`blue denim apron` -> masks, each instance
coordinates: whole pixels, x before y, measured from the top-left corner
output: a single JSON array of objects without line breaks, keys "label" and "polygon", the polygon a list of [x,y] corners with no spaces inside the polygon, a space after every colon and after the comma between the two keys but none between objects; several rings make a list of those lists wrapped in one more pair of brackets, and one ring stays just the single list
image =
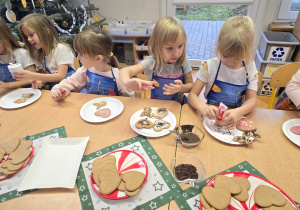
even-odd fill
[{"label": "blue denim apron", "polygon": [[[246,69],[244,61],[243,60],[243,65],[246,71],[246,84],[244,85],[236,85],[229,83],[224,82],[217,79],[219,72],[221,64],[221,61],[220,61],[214,82],[207,96],[207,104],[218,105],[219,105],[221,101],[223,103],[227,106],[234,107],[238,107],[242,105],[244,101],[241,99],[243,99],[249,83],[247,69]],[[213,89],[214,85],[220,88],[220,92],[215,92]]]},{"label": "blue denim apron", "polygon": [[[75,71],[72,67],[68,66],[68,68],[67,73],[65,78],[67,78],[73,74],[75,73]],[[50,85],[49,86],[48,89],[51,90],[53,86],[59,83],[60,82],[55,83],[57,82],[50,82],[46,84]],[[44,57],[44,61],[45,69],[48,73],[52,74],[52,73],[47,67],[46,59]]]},{"label": "blue denim apron", "polygon": [[[13,77],[8,68],[8,65],[10,64],[4,64],[0,63],[0,81],[5,82],[12,82],[16,81]],[[15,64],[16,63],[15,56],[13,56],[13,60]]]},{"label": "blue denim apron", "polygon": [[[160,87],[155,87],[155,88],[151,90],[151,99],[169,100],[173,100],[183,104],[187,103],[187,99],[185,95],[177,93],[176,93],[172,95],[164,95],[163,92],[164,92],[163,88],[165,84],[170,85],[168,84],[173,83],[175,84],[174,80],[182,80],[180,81],[184,82],[184,70],[182,66],[181,67],[182,71],[182,75],[180,77],[176,78],[168,78],[160,77],[154,74],[155,70],[156,67],[153,68],[152,79],[153,81],[154,79],[158,82],[159,86]],[[183,95],[183,99],[182,97]]]},{"label": "blue denim apron", "polygon": [[87,93],[91,94],[108,95],[114,95],[119,96],[118,88],[117,85],[115,77],[112,68],[111,71],[113,78],[111,78],[96,74],[88,70],[86,72],[87,78],[88,76],[87,89]]}]

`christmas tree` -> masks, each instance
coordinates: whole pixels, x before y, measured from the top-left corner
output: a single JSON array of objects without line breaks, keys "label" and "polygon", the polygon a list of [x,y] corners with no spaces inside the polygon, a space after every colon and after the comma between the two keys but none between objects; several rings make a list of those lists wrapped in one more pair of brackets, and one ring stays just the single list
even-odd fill
[{"label": "christmas tree", "polygon": [[78,7],[72,7],[71,1],[65,0],[0,0],[0,16],[6,20],[7,24],[11,31],[18,41],[22,41],[20,38],[17,28],[20,20],[25,16],[31,13],[39,13],[46,14],[53,22],[55,26],[62,41],[68,44],[72,47],[74,38],[76,34],[92,26],[101,27],[106,24],[105,19],[100,20],[99,16],[92,16],[93,11],[100,10],[96,8],[91,4],[85,7],[82,4]]}]

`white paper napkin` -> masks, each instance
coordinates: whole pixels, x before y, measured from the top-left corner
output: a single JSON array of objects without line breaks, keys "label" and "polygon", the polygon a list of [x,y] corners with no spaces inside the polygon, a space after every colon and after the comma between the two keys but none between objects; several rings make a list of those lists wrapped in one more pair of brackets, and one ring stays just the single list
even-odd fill
[{"label": "white paper napkin", "polygon": [[31,165],[17,191],[21,191],[33,189],[48,188],[55,188],[59,187],[64,188],[75,188],[75,182],[78,171],[82,157],[86,147],[89,137],[79,137],[77,138],[67,138],[45,139],[43,144]]}]

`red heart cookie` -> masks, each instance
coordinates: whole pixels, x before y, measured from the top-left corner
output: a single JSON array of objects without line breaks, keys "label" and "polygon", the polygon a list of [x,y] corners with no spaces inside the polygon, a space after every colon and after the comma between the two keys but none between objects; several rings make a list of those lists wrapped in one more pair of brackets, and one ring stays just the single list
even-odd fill
[{"label": "red heart cookie", "polygon": [[99,116],[105,118],[109,117],[111,114],[111,110],[108,108],[104,108],[102,109],[101,109],[95,112],[94,114],[97,116]]},{"label": "red heart cookie", "polygon": [[237,121],[236,126],[236,127],[238,130],[245,131],[251,131],[255,129],[255,127],[253,123],[249,120],[246,118],[241,118]]},{"label": "red heart cookie", "polygon": [[290,131],[298,135],[300,135],[300,126],[294,126],[290,128]]}]

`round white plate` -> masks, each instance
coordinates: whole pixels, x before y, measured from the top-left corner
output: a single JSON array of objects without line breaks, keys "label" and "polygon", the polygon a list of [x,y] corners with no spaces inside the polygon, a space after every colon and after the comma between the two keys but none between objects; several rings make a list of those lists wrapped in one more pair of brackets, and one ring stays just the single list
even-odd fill
[{"label": "round white plate", "polygon": [[[140,116],[140,115],[143,111],[143,109],[141,109],[133,114],[130,120],[130,125],[133,130],[137,133],[144,136],[149,137],[160,137],[166,135],[170,133],[169,130],[173,130],[176,126],[177,121],[175,116],[172,112],[168,111],[168,114],[161,120],[164,120],[170,123],[171,124],[169,128],[167,129],[163,129],[162,131],[158,132],[154,131],[152,128],[148,129],[145,128],[139,129],[135,127],[135,123],[139,120],[145,118],[146,118],[152,122],[153,124],[157,119],[153,117],[151,118],[145,116],[141,117]],[[152,109],[152,113],[156,113],[156,110],[159,108],[157,107],[151,107]]]},{"label": "round white plate", "polygon": [[300,135],[294,134],[294,133],[290,131],[290,128],[294,126],[299,126],[300,124],[300,118],[296,118],[298,119],[292,119],[288,120],[282,125],[282,129],[284,133],[287,137],[290,140],[297,145],[300,146]]},{"label": "round white plate", "polygon": [[205,128],[212,136],[221,141],[227,143],[237,145],[244,145],[244,143],[241,143],[233,141],[233,137],[236,136],[242,136],[243,132],[235,128],[232,130],[228,130],[223,127],[219,127],[214,124],[215,122],[215,120],[209,120],[209,119],[205,117],[203,123]]},{"label": "round white plate", "polygon": [[[107,121],[117,116],[123,111],[124,107],[123,103],[119,100],[115,98],[111,97],[100,97],[102,98],[97,98],[90,101],[83,105],[80,111],[80,115],[84,121],[95,123]],[[105,118],[99,116],[95,116],[94,114],[97,110],[97,107],[92,103],[97,103],[102,101],[104,101],[108,104],[107,105],[100,108],[101,109],[105,108],[109,108],[111,110],[111,114],[109,117]]]},{"label": "round white plate", "polygon": [[[23,107],[28,105],[34,102],[39,99],[41,95],[41,91],[39,89],[27,88],[23,88],[9,93],[4,96],[0,99],[0,107],[6,109],[13,109]],[[14,103],[15,100],[20,99],[22,98],[22,94],[26,94],[24,93],[34,93],[34,96],[31,98],[29,98],[25,101],[27,102],[19,103]]]}]

